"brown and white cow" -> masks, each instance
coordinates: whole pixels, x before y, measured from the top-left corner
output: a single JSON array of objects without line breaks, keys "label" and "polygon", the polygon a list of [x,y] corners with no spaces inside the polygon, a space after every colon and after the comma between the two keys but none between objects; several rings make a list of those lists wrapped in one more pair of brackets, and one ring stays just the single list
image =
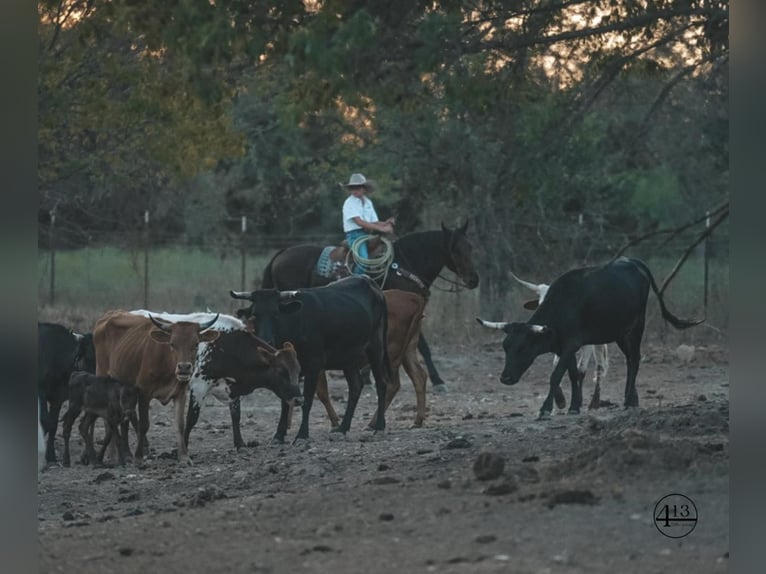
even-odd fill
[{"label": "brown and white cow", "polygon": [[93,333],[94,344],[96,349],[96,375],[111,376],[119,380],[135,384],[139,391],[139,435],[135,455],[136,461],[141,461],[147,446],[146,436],[149,426],[148,410],[151,399],[157,399],[164,405],[174,400],[177,437],[178,461],[191,464],[184,438],[185,409],[187,388],[195,367],[199,342],[213,342],[221,333],[209,329],[217,321],[218,315],[203,323],[181,321],[169,323],[162,322],[150,315],[146,317],[124,311],[109,311],[96,322]]}]

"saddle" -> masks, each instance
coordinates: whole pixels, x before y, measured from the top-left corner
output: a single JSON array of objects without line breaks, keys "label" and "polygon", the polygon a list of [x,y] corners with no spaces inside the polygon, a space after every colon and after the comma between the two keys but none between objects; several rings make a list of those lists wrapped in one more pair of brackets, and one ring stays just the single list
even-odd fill
[{"label": "saddle", "polygon": [[344,243],[338,246],[331,245],[324,248],[319,257],[315,266],[314,273],[320,277],[329,279],[333,281],[351,275],[352,271],[346,264],[346,257],[349,251],[348,246]]},{"label": "saddle", "polygon": [[[328,246],[324,248],[317,261],[315,273],[321,277],[336,280],[351,275],[355,266],[353,255],[350,253],[351,249],[345,238],[338,246]],[[369,258],[374,258],[379,257],[385,253],[385,245],[381,240],[379,236],[375,235],[367,241],[368,253]]]}]

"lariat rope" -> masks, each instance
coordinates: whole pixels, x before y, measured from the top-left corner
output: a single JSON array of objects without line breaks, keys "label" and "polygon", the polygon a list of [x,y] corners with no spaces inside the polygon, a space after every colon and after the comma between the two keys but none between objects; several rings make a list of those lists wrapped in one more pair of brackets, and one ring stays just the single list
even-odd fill
[{"label": "lariat rope", "polygon": [[381,285],[385,283],[391,264],[394,258],[394,251],[392,242],[387,238],[380,236],[379,238],[385,247],[383,254],[377,257],[369,258],[362,257],[359,253],[362,243],[368,241],[374,237],[370,235],[362,235],[353,241],[346,257],[346,264],[348,268],[350,258],[352,257],[356,264],[361,266],[369,277]]}]

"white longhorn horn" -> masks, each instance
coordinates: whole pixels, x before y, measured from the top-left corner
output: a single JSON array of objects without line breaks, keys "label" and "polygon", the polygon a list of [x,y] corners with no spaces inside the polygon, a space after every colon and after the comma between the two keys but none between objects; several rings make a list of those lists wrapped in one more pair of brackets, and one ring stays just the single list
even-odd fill
[{"label": "white longhorn horn", "polygon": [[246,291],[238,291],[230,290],[230,295],[232,298],[250,300],[250,297],[252,292]]},{"label": "white longhorn horn", "polygon": [[542,299],[547,291],[549,285],[545,284],[534,284],[523,280],[516,276],[513,272],[509,270],[509,273],[512,277],[514,279],[521,284],[538,294],[538,296]]},{"label": "white longhorn horn", "polygon": [[503,330],[508,324],[508,322],[494,322],[486,321],[482,319],[477,317],[477,321],[482,325],[486,327],[494,329]]}]

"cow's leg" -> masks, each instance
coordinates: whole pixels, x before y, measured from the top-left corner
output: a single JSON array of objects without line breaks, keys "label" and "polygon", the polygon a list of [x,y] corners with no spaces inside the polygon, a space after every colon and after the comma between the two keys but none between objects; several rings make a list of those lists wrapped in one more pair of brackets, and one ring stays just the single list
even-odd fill
[{"label": "cow's leg", "polygon": [[[132,459],[132,455],[129,450],[129,442],[128,438],[129,426],[129,422],[116,423],[120,428],[119,433],[114,433],[114,440],[116,441],[118,456],[121,448],[123,449],[123,457],[126,459]],[[107,426],[105,437],[101,448],[98,453],[97,460],[99,464],[103,464],[104,456],[108,446],[111,444],[113,451],[114,447],[111,438],[113,435]],[[138,423],[134,423],[134,429],[138,436]],[[93,432],[93,426],[91,426],[91,435]],[[124,465],[124,461],[120,464]]]},{"label": "cow's leg", "polygon": [[444,380],[441,378],[434,365],[430,348],[422,332],[421,333],[418,343],[418,350],[423,357],[426,368],[428,373],[428,377],[431,379],[434,392],[446,392],[447,389]]},{"label": "cow's leg", "polygon": [[246,446],[241,435],[241,429],[240,425],[241,415],[241,398],[238,396],[229,402],[229,407],[233,437],[234,445],[237,449]]},{"label": "cow's leg", "polygon": [[146,436],[149,426],[149,403],[151,399],[144,392],[140,392],[138,402],[138,416],[139,426],[137,443],[134,458],[137,464],[143,460],[145,446],[147,445]]},{"label": "cow's leg", "polygon": [[387,391],[391,384],[391,378],[395,369],[397,378],[398,375],[399,364],[396,364],[394,369],[387,351],[387,336],[385,326],[386,324],[384,320],[381,328],[376,330],[367,352],[368,364],[370,365],[375,381],[376,392],[378,400],[378,405],[374,431],[382,431],[386,428],[385,416],[385,412],[390,401],[386,402]]},{"label": "cow's leg", "polygon": [[120,412],[112,412],[105,421],[106,425],[106,436],[109,437],[113,436],[118,450],[118,461],[121,466],[125,466],[126,458],[126,443],[123,439],[123,434],[120,429],[122,416]]},{"label": "cow's leg", "polygon": [[72,402],[70,402],[68,409],[63,418],[62,427],[64,442],[63,464],[65,467],[69,467],[71,463],[70,456],[70,451],[69,449],[71,432],[73,425],[80,413],[80,408]]},{"label": "cow's leg", "polygon": [[346,433],[350,430],[350,426],[353,415],[361,393],[362,384],[360,375],[358,369],[354,368],[348,368],[343,370],[346,379],[348,384],[348,397],[347,406],[342,420],[339,427],[331,430],[338,432]]},{"label": "cow's leg", "polygon": [[582,403],[582,386],[584,378],[584,373],[580,371],[574,356],[573,356],[569,363],[567,369],[570,381],[571,389],[571,398],[568,414],[579,414]]},{"label": "cow's leg", "polygon": [[317,384],[316,391],[316,396],[324,406],[331,423],[331,428],[337,428],[339,425],[339,417],[334,409],[329,396],[328,384],[327,380],[326,371],[321,371]]},{"label": "cow's leg", "polygon": [[[399,369],[392,369],[392,374],[390,382],[386,387],[385,396],[385,410],[387,410],[393,399],[400,389],[401,385],[399,373]],[[370,429],[376,429],[378,411],[377,408],[374,414],[368,425]]]},{"label": "cow's leg", "polygon": [[48,411],[48,416],[46,432],[48,433],[46,447],[46,461],[50,463],[55,463],[57,460],[55,450],[55,439],[59,416],[63,401],[54,401],[50,403],[50,407]]},{"label": "cow's leg", "polygon": [[[556,407],[560,410],[566,409],[566,399],[562,389],[558,387],[555,392],[554,399]],[[554,368],[558,364],[559,360],[559,356],[554,354],[552,364]]]},{"label": "cow's leg", "polygon": [[93,438],[90,430],[97,417],[90,413],[86,412],[81,419],[79,426],[79,431],[85,444],[85,450],[81,458],[81,462],[85,465],[96,462],[96,455],[93,443]]},{"label": "cow's leg", "polygon": [[[198,421],[201,408],[200,403],[194,393],[190,388],[188,409],[187,410],[186,423],[184,431],[184,441],[188,448],[190,433]],[[201,402],[202,398],[199,399]]]},{"label": "cow's leg", "polygon": [[183,464],[192,465],[192,461],[189,456],[184,433],[184,429],[186,409],[186,389],[183,389],[174,400],[177,441],[177,455],[179,463]]},{"label": "cow's leg", "polygon": [[[302,421],[298,432],[293,442],[294,443],[299,439],[309,439],[309,417],[321,368],[313,365],[303,370],[305,374],[303,394],[304,401],[302,407]],[[285,408],[286,402],[283,406],[283,413],[285,421],[285,430],[286,428],[287,409]],[[282,416],[279,423],[282,424]]]},{"label": "cow's leg", "polygon": [[608,366],[608,350],[606,344],[595,347],[594,352],[595,361],[594,378],[595,385],[593,395],[588,409],[596,409],[600,407],[600,382],[606,374]]},{"label": "cow's leg", "polygon": [[280,444],[284,443],[285,437],[289,422],[288,419],[291,418],[292,408],[286,401],[282,401],[280,417],[278,424],[277,430],[272,440],[272,444]]},{"label": "cow's leg", "polygon": [[635,383],[639,367],[640,359],[640,346],[644,328],[644,322],[642,321],[622,338],[617,341],[618,347],[622,350],[626,357],[627,369],[624,404],[626,408],[639,406],[639,401]]},{"label": "cow's leg", "polygon": [[[104,453],[108,445],[112,445],[111,448],[112,451],[116,450],[117,454],[109,457],[110,462],[116,459],[119,463],[120,454],[120,450],[122,447],[120,436],[111,423],[109,417],[103,419],[105,428],[105,433],[102,447],[92,462],[94,466],[103,464]],[[94,444],[93,437],[95,423],[95,419],[94,422],[90,427],[89,431],[91,443]]]},{"label": "cow's leg", "polygon": [[564,350],[551,375],[549,383],[549,392],[540,410],[539,419],[547,418],[552,413],[554,398],[558,387],[565,372],[574,360],[575,349]]}]

